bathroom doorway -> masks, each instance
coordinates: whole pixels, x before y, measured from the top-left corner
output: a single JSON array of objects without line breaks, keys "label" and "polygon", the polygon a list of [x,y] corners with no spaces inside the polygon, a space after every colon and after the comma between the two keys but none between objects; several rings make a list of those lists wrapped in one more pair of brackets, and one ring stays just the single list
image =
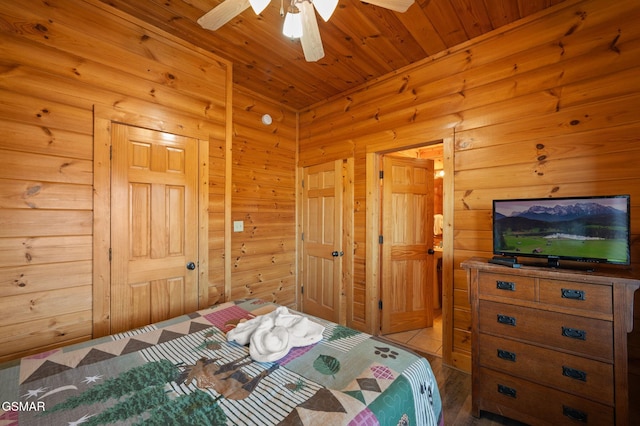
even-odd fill
[{"label": "bathroom doorway", "polygon": [[432,160],[434,165],[433,182],[433,220],[425,220],[433,230],[433,251],[430,257],[433,261],[433,265],[429,268],[428,287],[432,289],[432,306],[433,312],[428,315],[433,318],[432,326],[424,327],[420,326],[414,329],[397,333],[385,334],[385,338],[409,347],[412,349],[442,357],[443,345],[443,322],[442,318],[443,304],[442,300],[443,290],[442,266],[444,209],[443,210],[444,186],[443,142],[384,154],[385,156]]}]

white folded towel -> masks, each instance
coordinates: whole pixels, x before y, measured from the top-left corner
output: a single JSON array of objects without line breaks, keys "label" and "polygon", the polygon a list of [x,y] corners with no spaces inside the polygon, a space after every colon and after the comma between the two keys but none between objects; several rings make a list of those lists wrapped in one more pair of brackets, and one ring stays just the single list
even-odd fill
[{"label": "white folded towel", "polygon": [[287,307],[280,307],[268,314],[258,316],[250,320],[240,323],[233,329],[227,332],[227,340],[243,345],[249,344],[249,352],[252,359],[261,362],[273,362],[285,356],[291,348],[310,345],[316,343],[321,340],[324,327],[303,316],[289,313]]}]

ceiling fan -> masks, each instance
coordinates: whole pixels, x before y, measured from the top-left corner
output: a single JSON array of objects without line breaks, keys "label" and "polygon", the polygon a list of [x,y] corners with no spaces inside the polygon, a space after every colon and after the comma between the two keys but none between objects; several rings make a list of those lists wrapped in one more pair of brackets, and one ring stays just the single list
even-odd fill
[{"label": "ceiling fan", "polygon": [[[314,10],[327,22],[338,4],[337,0],[281,0],[280,14],[285,17],[283,31],[286,36],[300,39],[306,61],[314,62],[324,57],[324,51]],[[256,14],[260,14],[270,2],[270,0],[226,0],[198,19],[198,24],[203,28],[215,31],[245,10],[251,6]],[[363,0],[361,1],[399,12],[405,12],[415,0]],[[290,2],[286,15],[282,3],[285,1]]]}]

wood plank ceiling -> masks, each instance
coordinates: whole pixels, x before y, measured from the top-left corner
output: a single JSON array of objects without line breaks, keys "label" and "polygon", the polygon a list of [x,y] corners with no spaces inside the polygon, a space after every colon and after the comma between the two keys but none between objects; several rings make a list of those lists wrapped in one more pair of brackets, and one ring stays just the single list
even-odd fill
[{"label": "wood plank ceiling", "polygon": [[306,62],[299,42],[282,35],[283,18],[280,14],[281,1],[286,9],[290,0],[273,0],[261,14],[256,16],[250,7],[217,31],[203,30],[195,21],[224,0],[101,0],[106,3],[232,62],[234,82],[295,110],[300,110],[455,46],[466,41],[557,4],[565,0],[418,0],[403,14],[355,0],[340,0],[337,8],[328,23],[318,16],[318,23],[326,55],[315,63]]}]

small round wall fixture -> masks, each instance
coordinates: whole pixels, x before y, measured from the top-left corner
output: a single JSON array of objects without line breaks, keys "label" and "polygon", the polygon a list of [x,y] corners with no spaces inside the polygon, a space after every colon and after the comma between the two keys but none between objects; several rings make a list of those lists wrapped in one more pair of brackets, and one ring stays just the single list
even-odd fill
[{"label": "small round wall fixture", "polygon": [[267,126],[272,124],[272,117],[268,114],[264,114],[261,120],[263,124]]}]

